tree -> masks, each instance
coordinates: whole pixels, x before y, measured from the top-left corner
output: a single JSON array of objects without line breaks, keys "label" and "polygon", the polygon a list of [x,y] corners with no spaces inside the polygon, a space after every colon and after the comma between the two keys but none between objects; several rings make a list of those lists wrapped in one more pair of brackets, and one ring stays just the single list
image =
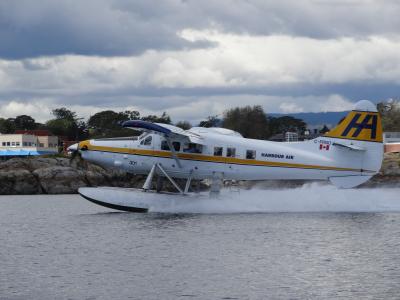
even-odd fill
[{"label": "tree", "polygon": [[261,106],[257,105],[253,107],[249,106],[238,108],[240,107],[235,108],[225,111],[222,123],[222,127],[234,130],[240,133],[247,138],[261,139],[265,139],[270,136],[269,123],[266,115]]},{"label": "tree", "polygon": [[90,117],[88,121],[88,125],[90,133],[90,135],[95,137],[102,136],[102,137],[111,136],[132,135],[132,131],[125,129],[121,126],[123,122],[132,119],[139,119],[140,115],[138,111],[133,111],[115,112],[110,110],[99,112]]},{"label": "tree", "polygon": [[53,108],[52,113],[56,118],[57,119],[78,120],[76,113],[71,111],[64,107],[61,108],[54,109]]},{"label": "tree", "polygon": [[140,119],[140,113],[137,111],[132,111],[126,110],[126,111],[119,113],[122,114],[125,118],[126,116],[126,120],[136,120]]},{"label": "tree", "polygon": [[273,117],[269,118],[270,130],[272,135],[275,134],[288,132],[289,131],[294,132],[298,132],[300,133],[305,131],[307,126],[307,125],[303,120],[295,118],[291,116],[284,116],[276,118]]},{"label": "tree", "polygon": [[19,115],[13,120],[15,125],[15,128],[18,130],[31,130],[36,129],[37,125],[35,121],[31,116],[25,115]]},{"label": "tree", "polygon": [[50,120],[46,122],[46,126],[53,134],[61,136],[67,136],[71,140],[79,140],[87,136],[86,129],[86,125],[82,118],[78,118],[75,112],[71,111],[66,108],[62,107],[63,108],[58,108],[53,110],[52,112],[55,117],[55,119]]},{"label": "tree", "polygon": [[159,117],[155,115],[149,115],[147,116],[142,118],[143,121],[146,121],[155,123],[159,123],[170,124],[172,123],[169,115],[165,112],[164,111],[160,117]]},{"label": "tree", "polygon": [[0,133],[5,134],[7,134],[14,133],[16,128],[15,129],[15,125],[12,119],[6,119],[0,118]]},{"label": "tree", "polygon": [[382,117],[382,121],[383,131],[400,131],[400,102],[397,100],[390,100],[390,101],[378,103],[377,107]]},{"label": "tree", "polygon": [[321,134],[324,134],[330,131],[331,130],[327,127],[328,126],[324,124],[323,128],[319,131]]},{"label": "tree", "polygon": [[178,121],[180,122],[176,123],[176,126],[180,128],[185,130],[189,130],[192,126],[188,121]]},{"label": "tree", "polygon": [[208,128],[213,127],[219,127],[221,123],[221,119],[219,119],[217,115],[213,116],[208,116],[206,120],[201,121],[198,126],[200,127],[204,127]]},{"label": "tree", "polygon": [[89,128],[99,130],[112,129],[116,129],[116,127],[120,127],[120,122],[128,120],[129,119],[125,116],[119,113],[115,112],[111,110],[106,110],[108,111],[102,111],[95,114],[89,118],[88,123]]}]

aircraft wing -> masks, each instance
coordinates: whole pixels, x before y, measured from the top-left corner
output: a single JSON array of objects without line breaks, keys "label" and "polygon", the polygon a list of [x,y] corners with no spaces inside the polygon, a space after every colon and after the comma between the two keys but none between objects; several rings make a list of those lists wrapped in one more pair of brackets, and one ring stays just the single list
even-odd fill
[{"label": "aircraft wing", "polygon": [[154,123],[141,120],[130,120],[125,122],[121,125],[125,128],[129,128],[140,131],[150,132],[154,132],[162,135],[167,138],[179,140],[185,140],[192,143],[200,144],[204,144],[203,137],[200,135],[195,133],[189,132],[178,127],[172,125],[159,123]]}]

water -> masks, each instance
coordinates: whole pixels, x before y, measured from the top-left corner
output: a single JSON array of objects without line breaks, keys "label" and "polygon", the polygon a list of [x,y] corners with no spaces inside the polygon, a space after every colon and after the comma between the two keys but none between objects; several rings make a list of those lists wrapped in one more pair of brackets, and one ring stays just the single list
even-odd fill
[{"label": "water", "polygon": [[165,213],[155,212],[147,214],[121,213],[97,206],[75,195],[63,196],[0,196],[0,299],[341,299],[400,299],[400,238],[399,189],[386,189],[343,191],[311,185],[300,189],[280,191],[249,191],[218,202],[194,204],[174,208],[187,213]]}]

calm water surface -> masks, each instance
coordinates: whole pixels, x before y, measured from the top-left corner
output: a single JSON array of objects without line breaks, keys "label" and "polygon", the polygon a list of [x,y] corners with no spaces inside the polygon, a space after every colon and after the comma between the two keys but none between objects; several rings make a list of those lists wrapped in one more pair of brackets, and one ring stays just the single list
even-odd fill
[{"label": "calm water surface", "polygon": [[395,212],[375,213],[278,213],[248,214],[144,214],[120,213],[94,205],[76,196],[30,196],[0,197],[0,299],[350,299],[400,299],[400,214]]}]

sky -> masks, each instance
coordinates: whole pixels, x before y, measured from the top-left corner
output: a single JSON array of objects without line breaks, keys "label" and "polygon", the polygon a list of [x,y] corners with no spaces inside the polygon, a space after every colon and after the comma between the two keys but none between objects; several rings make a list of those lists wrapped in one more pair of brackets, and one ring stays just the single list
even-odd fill
[{"label": "sky", "polygon": [[168,113],[175,122],[185,120],[195,123],[211,115],[222,115],[225,110],[236,106],[261,105],[267,113],[284,113],[342,111],[351,109],[356,101],[366,99],[377,102],[391,98],[398,98],[400,89],[400,1],[394,0],[217,0],[37,0],[2,0],[0,4],[0,118],[27,114],[42,122],[51,118],[51,109],[64,106],[76,111],[78,115],[86,118],[101,110],[139,110],[142,115]]}]

